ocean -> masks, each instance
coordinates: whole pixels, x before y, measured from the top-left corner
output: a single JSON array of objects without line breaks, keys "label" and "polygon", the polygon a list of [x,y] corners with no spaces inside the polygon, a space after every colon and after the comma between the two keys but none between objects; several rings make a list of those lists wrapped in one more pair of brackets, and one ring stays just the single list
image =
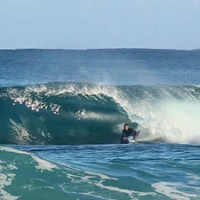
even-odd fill
[{"label": "ocean", "polygon": [[[200,78],[200,50],[118,49],[80,50],[55,50],[24,49],[20,50],[0,50],[0,200],[42,200],[105,199],[163,200],[174,199],[187,200],[200,199]],[[140,132],[135,144],[120,144],[121,134],[124,123]]]}]

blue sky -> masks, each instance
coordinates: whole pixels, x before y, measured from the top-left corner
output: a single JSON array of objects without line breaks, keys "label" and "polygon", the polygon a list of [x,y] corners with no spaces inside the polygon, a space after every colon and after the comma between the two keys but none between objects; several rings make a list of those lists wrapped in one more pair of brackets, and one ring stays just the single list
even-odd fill
[{"label": "blue sky", "polygon": [[200,0],[0,0],[0,49],[31,48],[83,49],[110,48],[150,48],[173,49],[195,49],[200,48]]}]

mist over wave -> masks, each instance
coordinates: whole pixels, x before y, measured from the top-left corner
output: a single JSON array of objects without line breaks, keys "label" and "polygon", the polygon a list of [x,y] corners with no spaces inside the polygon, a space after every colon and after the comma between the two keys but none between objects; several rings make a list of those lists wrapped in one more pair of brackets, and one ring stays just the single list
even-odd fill
[{"label": "mist over wave", "polygon": [[0,108],[1,112],[0,119],[0,143],[25,144],[91,144],[114,143],[120,143],[121,131],[123,123],[127,122],[136,129],[141,131],[138,141],[143,142],[150,142],[154,141],[163,142],[190,143],[198,143],[200,126],[198,122],[200,114],[200,88],[196,86],[119,86],[104,85],[83,83],[51,83],[47,84],[33,85],[18,87],[5,87],[0,89]]}]

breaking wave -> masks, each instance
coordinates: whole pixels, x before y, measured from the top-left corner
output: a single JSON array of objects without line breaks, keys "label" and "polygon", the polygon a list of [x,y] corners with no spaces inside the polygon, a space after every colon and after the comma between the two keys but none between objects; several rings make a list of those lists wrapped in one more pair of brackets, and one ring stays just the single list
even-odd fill
[{"label": "breaking wave", "polygon": [[127,122],[133,127],[141,131],[138,141],[145,142],[157,141],[162,142],[195,143],[200,139],[199,133],[200,127],[199,121],[200,111],[200,88],[196,86],[120,86],[102,85],[83,83],[50,83],[45,84],[15,87],[8,87],[0,88],[0,143],[9,144],[83,144],[120,143],[121,130],[123,123]]}]

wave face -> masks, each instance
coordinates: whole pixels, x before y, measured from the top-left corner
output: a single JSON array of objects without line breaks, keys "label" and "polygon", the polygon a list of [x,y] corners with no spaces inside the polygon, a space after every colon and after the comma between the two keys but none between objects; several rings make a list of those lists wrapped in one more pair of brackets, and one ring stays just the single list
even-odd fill
[{"label": "wave face", "polygon": [[121,135],[121,130],[123,123],[128,122],[133,127],[141,131],[138,141],[144,142],[155,141],[185,143],[196,143],[200,141],[199,134],[200,126],[199,122],[200,110],[200,88],[196,86],[118,86],[102,85],[82,83],[51,83],[38,85],[15,87],[5,87],[0,89],[0,108],[1,112],[0,119],[0,143],[9,144],[83,144],[119,143]]}]

